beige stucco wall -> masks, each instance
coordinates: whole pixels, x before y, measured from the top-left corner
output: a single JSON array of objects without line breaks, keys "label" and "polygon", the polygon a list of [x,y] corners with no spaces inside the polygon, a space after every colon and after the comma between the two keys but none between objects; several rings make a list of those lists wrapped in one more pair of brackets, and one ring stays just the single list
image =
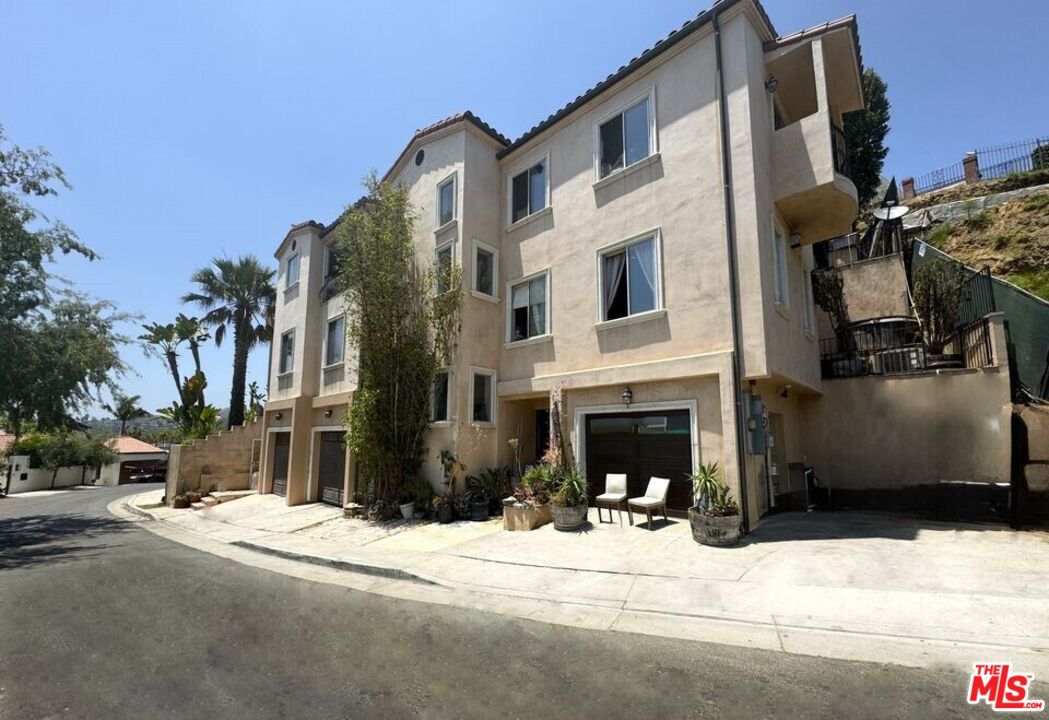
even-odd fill
[{"label": "beige stucco wall", "polygon": [[852,378],[824,382],[822,397],[802,399],[802,426],[807,457],[823,483],[832,487],[854,489],[894,487],[948,481],[1008,482],[1010,477],[1010,392],[1007,368],[984,369],[948,371],[910,376]]}]

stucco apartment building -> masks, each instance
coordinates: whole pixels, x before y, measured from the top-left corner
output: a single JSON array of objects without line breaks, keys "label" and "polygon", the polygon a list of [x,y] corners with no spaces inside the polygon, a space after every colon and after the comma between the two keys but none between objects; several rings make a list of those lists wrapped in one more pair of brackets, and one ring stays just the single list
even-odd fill
[{"label": "stucco apartment building", "polygon": [[[465,293],[458,355],[435,389],[425,474],[439,487],[438,452],[450,448],[470,470],[511,461],[510,438],[519,438],[524,463],[541,457],[549,436],[551,394],[560,393],[573,452],[600,493],[605,472],[627,472],[631,494],[641,494],[650,475],[671,478],[670,507],[682,511],[689,503],[688,473],[700,462],[718,461],[753,525],[775,499],[778,486],[767,467],[768,437],[782,467],[807,457],[800,405],[822,393],[811,284],[812,244],[848,232],[857,211],[857,193],[846,173],[841,114],[863,108],[862,64],[854,16],[781,37],[756,0],[722,0],[512,142],[468,111],[416,131],[384,177],[407,187],[418,212],[414,241],[422,264],[454,260],[463,270]],[[328,246],[332,227],[312,221],[294,225],[275,252],[280,267],[268,402],[265,413],[259,491],[287,496],[288,503],[349,501],[357,478],[352,458],[340,443],[342,419],[354,395],[353,360],[345,344],[345,307],[329,286],[335,261]]]}]

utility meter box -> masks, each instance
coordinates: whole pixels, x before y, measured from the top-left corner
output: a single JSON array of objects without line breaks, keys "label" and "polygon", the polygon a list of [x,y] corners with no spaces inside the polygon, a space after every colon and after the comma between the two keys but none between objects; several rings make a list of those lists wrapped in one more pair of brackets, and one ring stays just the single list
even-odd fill
[{"label": "utility meter box", "polygon": [[766,453],[766,433],[767,421],[766,408],[761,396],[753,393],[743,393],[743,399],[746,433],[746,449],[749,454],[762,455]]}]

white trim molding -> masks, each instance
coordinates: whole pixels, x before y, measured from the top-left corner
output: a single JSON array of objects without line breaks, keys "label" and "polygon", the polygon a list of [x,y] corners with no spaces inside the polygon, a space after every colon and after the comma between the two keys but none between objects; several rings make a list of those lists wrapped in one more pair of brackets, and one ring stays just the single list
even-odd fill
[{"label": "white trim molding", "polygon": [[[499,300],[498,286],[499,272],[499,253],[498,249],[473,237],[472,242],[473,253],[472,254],[472,280],[471,291],[476,296],[495,301]],[[492,294],[485,293],[478,289],[478,265],[477,258],[479,249],[487,252],[492,255],[492,280],[491,284]]]},{"label": "white trim molding", "polygon": [[[435,221],[435,228],[439,231],[458,219],[458,192],[457,171],[454,171],[437,183],[436,188]],[[441,195],[443,188],[449,184],[450,182],[452,186],[452,199],[451,218],[447,221],[441,222]]]},{"label": "white trim molding", "polygon": [[[600,248],[596,250],[597,303],[597,317],[596,324],[600,327],[612,327],[616,324],[629,324],[627,320],[634,317],[635,321],[654,316],[661,311],[665,311],[663,268],[663,244],[661,228],[657,227]],[[604,294],[604,257],[650,238],[653,238],[655,282],[655,307],[649,310],[626,315],[621,318],[607,319]],[[629,265],[626,269],[627,285],[627,293],[629,299]]]}]

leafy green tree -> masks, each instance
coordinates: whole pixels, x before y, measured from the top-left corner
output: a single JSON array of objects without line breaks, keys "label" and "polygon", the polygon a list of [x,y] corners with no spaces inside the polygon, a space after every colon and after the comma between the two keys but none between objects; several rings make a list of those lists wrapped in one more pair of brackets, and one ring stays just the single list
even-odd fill
[{"label": "leafy green tree", "polygon": [[34,420],[38,428],[45,431],[80,426],[73,416],[75,410],[91,402],[101,402],[102,390],[116,391],[115,379],[126,373],[126,366],[119,356],[119,347],[130,341],[117,331],[117,326],[132,319],[128,314],[118,312],[107,301],[93,301],[77,294],[69,294],[63,299],[52,303],[45,313],[14,324],[11,335],[19,352],[10,354],[19,360],[7,368],[0,405],[13,432],[19,436],[25,421]]},{"label": "leafy green tree", "polygon": [[109,412],[121,423],[119,434],[122,436],[126,433],[127,423],[138,418],[146,417],[150,414],[138,405],[142,397],[138,395],[129,396],[122,393],[115,393],[113,404],[105,404],[104,407]]},{"label": "leafy green tree", "polygon": [[915,310],[921,323],[926,348],[930,354],[938,355],[943,353],[944,349],[953,337],[958,320],[961,297],[961,289],[965,279],[964,272],[960,263],[937,259],[922,265],[915,274],[913,294]]},{"label": "leafy green tree", "polygon": [[146,333],[139,336],[147,355],[159,355],[166,363],[180,400],[184,400],[182,393],[183,383],[179,370],[177,350],[180,342],[174,322],[163,325],[153,322],[142,326]]},{"label": "leafy green tree", "polygon": [[217,432],[221,424],[220,410],[210,405],[202,405],[199,401],[207,384],[204,374],[199,372],[186,379],[180,391],[181,402],[175,402],[169,407],[157,409],[157,413],[179,426],[181,439],[202,439]]},{"label": "leafy green tree", "polygon": [[885,145],[885,139],[889,131],[891,105],[887,96],[887,86],[877,72],[868,67],[864,72],[863,83],[867,105],[864,109],[846,114],[843,121],[852,180],[857,189],[860,208],[866,207],[874,200],[881,181],[881,173],[888,149]]},{"label": "leafy green tree", "polygon": [[349,307],[355,308],[348,316],[347,331],[348,345],[358,351],[358,385],[348,417],[348,442],[366,484],[366,501],[380,515],[391,514],[410,481],[417,475],[425,454],[424,435],[429,423],[429,398],[438,370],[451,362],[460,324],[462,299],[461,272],[457,266],[437,270],[417,267],[412,235],[415,214],[406,189],[379,182],[374,174],[365,181],[368,199],[346,209],[334,234],[341,261],[339,282]]},{"label": "leafy green tree", "polygon": [[244,256],[234,260],[227,258],[213,258],[211,266],[198,269],[192,276],[192,282],[197,285],[197,291],[186,294],[182,302],[195,304],[206,312],[202,322],[213,330],[216,346],[221,346],[229,327],[233,334],[234,353],[228,427],[243,424],[247,363],[250,352],[256,345],[271,341],[273,329],[273,308],[276,296],[274,284],[275,271],[266,267],[254,256]]}]

